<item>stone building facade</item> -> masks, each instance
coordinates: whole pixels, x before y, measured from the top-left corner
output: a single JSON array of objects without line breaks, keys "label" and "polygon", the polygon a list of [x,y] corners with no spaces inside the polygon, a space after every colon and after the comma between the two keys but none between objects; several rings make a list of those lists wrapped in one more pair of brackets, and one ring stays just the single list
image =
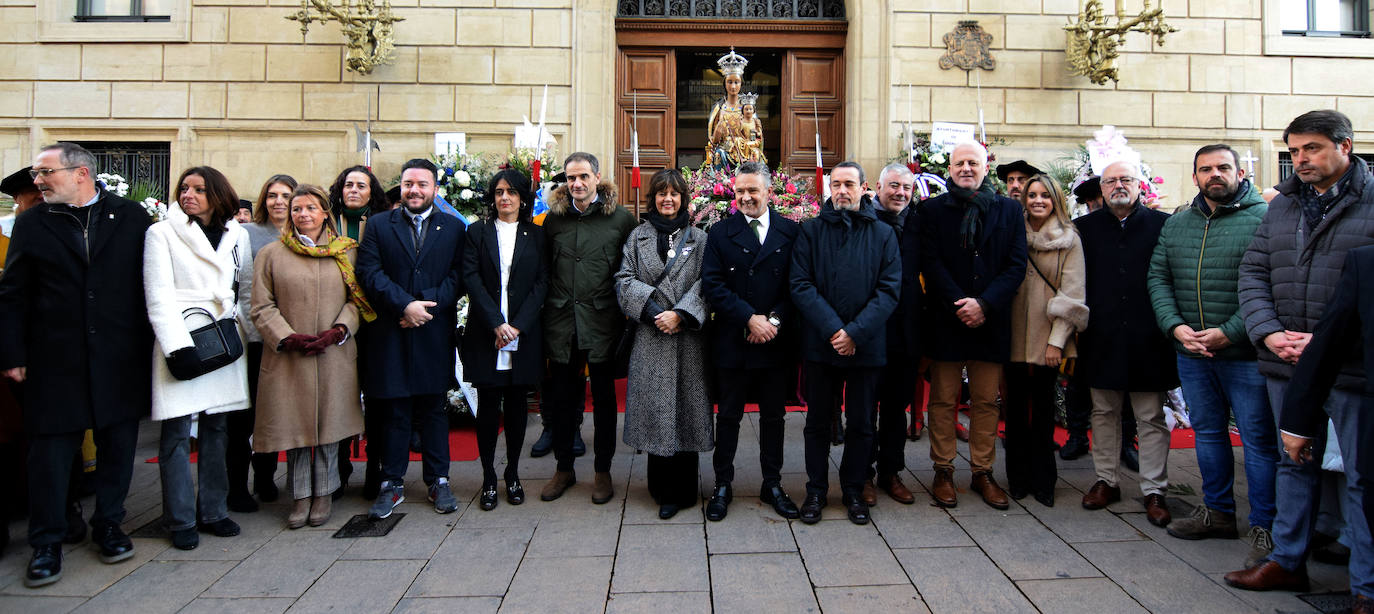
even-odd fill
[{"label": "stone building facade", "polygon": [[[391,177],[404,159],[431,152],[434,132],[466,132],[473,150],[505,151],[522,116],[537,117],[543,85],[549,85],[547,121],[562,154],[577,149],[608,155],[617,147],[617,2],[613,0],[393,0],[398,16],[396,61],[365,76],[344,70],[343,37],[337,24],[314,24],[306,37],[288,16],[302,5],[288,0],[159,0],[171,17],[166,23],[72,22],[72,0],[0,0],[0,164],[5,171],[27,164],[39,146],[56,140],[169,142],[172,173],[195,163],[219,167],[247,196],[271,173],[287,172],[304,181],[328,183],[341,167],[360,162],[353,126],[364,121],[370,96],[375,107],[374,136],[383,149],[373,158],[380,177]],[[896,154],[909,103],[918,130],[935,121],[974,122],[981,102],[987,134],[1005,140],[998,157],[1044,162],[1070,151],[1104,123],[1118,126],[1165,180],[1168,208],[1191,199],[1190,156],[1199,145],[1223,140],[1257,155],[1260,184],[1272,184],[1277,176],[1282,127],[1295,115],[1313,108],[1340,108],[1356,122],[1358,152],[1374,131],[1374,81],[1362,78],[1374,69],[1374,39],[1283,36],[1279,0],[1163,0],[1170,23],[1181,30],[1153,49],[1143,33],[1126,37],[1120,82],[1099,86],[1066,74],[1063,27],[1079,0],[847,0],[844,4],[843,155],[874,169]],[[943,35],[964,19],[975,19],[992,37],[995,71],[940,70]],[[721,34],[714,47],[749,46],[750,37]],[[1139,10],[1140,0],[1126,1],[1126,11]]]}]

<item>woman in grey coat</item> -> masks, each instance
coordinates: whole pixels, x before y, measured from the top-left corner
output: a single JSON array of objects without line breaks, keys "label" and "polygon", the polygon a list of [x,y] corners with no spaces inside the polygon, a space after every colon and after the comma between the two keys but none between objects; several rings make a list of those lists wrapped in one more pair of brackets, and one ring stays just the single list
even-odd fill
[{"label": "woman in grey coat", "polygon": [[700,330],[707,319],[707,307],[701,293],[700,271],[707,234],[689,224],[690,215],[684,203],[688,191],[685,180],[679,171],[667,168],[653,175],[648,189],[649,208],[642,223],[631,232],[624,247],[622,265],[615,277],[618,302],[626,315],[637,322],[630,360],[624,431],[624,442],[649,454],[647,478],[651,495],[660,506],[659,518],[668,519],[680,509],[698,504],[698,453],[713,449],[713,420],[704,377],[705,339]]}]

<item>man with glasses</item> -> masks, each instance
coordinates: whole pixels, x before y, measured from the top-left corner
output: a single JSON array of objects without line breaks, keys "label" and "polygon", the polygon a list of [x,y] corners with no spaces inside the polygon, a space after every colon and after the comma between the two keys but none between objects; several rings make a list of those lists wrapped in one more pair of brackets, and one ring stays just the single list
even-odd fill
[{"label": "man with glasses", "polygon": [[131,559],[134,544],[120,529],[131,477],[139,420],[150,407],[152,338],[143,291],[143,236],[151,221],[140,205],[102,190],[95,182],[95,158],[76,144],[62,143],[42,148],[29,171],[44,203],[18,218],[5,272],[0,278],[0,374],[24,387],[21,395],[26,433],[30,439],[28,466],[30,507],[29,542],[34,550],[23,582],[30,588],[54,583],[62,577],[62,539],[67,530],[67,501],[69,477],[86,429],[93,429],[97,449],[96,508],[91,520],[92,540],[105,564]]}]

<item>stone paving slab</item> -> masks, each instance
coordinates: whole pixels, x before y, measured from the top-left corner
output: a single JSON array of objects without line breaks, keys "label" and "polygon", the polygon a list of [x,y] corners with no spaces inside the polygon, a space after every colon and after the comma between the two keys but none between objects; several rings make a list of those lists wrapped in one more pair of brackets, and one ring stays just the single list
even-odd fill
[{"label": "stone paving slab", "polygon": [[[1223,579],[1224,573],[1208,574],[1209,578],[1219,586],[1251,607],[1262,612],[1312,612],[1312,606],[1298,598],[1295,593],[1284,591],[1248,591],[1230,587]],[[1325,592],[1325,590],[1313,585],[1312,592]]]},{"label": "stone paving slab", "polygon": [[258,512],[249,514],[234,514],[230,517],[241,526],[241,534],[232,538],[210,539],[208,534],[202,534],[200,546],[195,549],[187,551],[171,547],[164,548],[155,558],[160,561],[242,561],[283,531],[285,527],[286,506],[278,504],[263,504]]},{"label": "stone paving slab", "polygon": [[913,586],[908,582],[899,585],[817,588],[816,593],[822,611],[828,614],[872,614],[876,612],[898,612],[914,614],[928,614],[928,610]]},{"label": "stone paving slab", "polygon": [[538,612],[552,614],[578,614],[602,610],[607,599],[612,573],[613,557],[569,557],[565,558],[528,558],[523,561],[500,608],[500,612],[513,613]]},{"label": "stone paving slab", "polygon": [[824,521],[814,525],[807,525],[799,522],[793,525],[793,530],[812,583],[815,587],[882,585],[900,584],[908,581],[902,569],[872,525],[857,525],[844,521]]},{"label": "stone paving slab", "polygon": [[769,504],[764,503],[756,497],[740,496],[737,490],[725,518],[717,522],[705,522],[708,547],[711,554],[755,553],[770,552],[795,552],[797,547],[789,521],[778,515]]},{"label": "stone paving slab", "polygon": [[[1155,542],[1196,569],[1205,573],[1223,573],[1240,569],[1250,549],[1249,543],[1243,539],[1224,539],[1188,540],[1173,537],[1167,533],[1167,529],[1152,525],[1143,513],[1137,514],[1122,514],[1120,517]],[[1174,519],[1180,519],[1180,515],[1174,515]]]},{"label": "stone paving slab", "polygon": [[910,505],[903,505],[886,498],[884,494],[880,494],[880,503],[871,511],[872,521],[882,535],[888,546],[895,549],[905,548],[972,546],[973,542],[966,532],[944,508],[934,506],[926,493],[913,478],[907,481],[917,499]]},{"label": "stone paving slab", "polygon": [[1034,517],[1027,515],[1008,515],[1003,517],[983,516],[969,516],[957,518],[959,523],[1005,575],[1014,580],[1096,577],[1103,575],[1080,556],[1059,537],[1050,531]]},{"label": "stone paving slab", "polygon": [[1106,612],[1114,614],[1143,614],[1147,611],[1108,578],[1071,578],[1048,580],[1027,580],[1016,582],[1019,588],[1041,612],[1060,614],[1100,614]]},{"label": "stone paving slab", "polygon": [[713,605],[716,612],[780,612],[799,613],[820,611],[804,566],[799,555],[786,553],[762,553],[758,554],[732,554],[714,555],[710,557]]},{"label": "stone paving slab", "polygon": [[1080,553],[1119,585],[1133,598],[1151,612],[1203,613],[1236,612],[1251,610],[1246,604],[1155,542],[1154,541],[1089,543],[1075,545]]},{"label": "stone paving slab", "polygon": [[99,560],[97,548],[88,541],[64,552],[63,567],[63,579],[57,583],[36,589],[23,587],[22,578],[31,550],[14,557],[19,564],[15,566],[16,573],[5,576],[9,583],[1,592],[5,594],[86,597],[91,597],[106,589],[157,556],[170,545],[165,540],[137,538],[133,540],[135,545],[133,558],[113,565],[107,565]]},{"label": "stone paving slab", "polygon": [[613,593],[605,606],[607,614],[632,614],[657,612],[681,614],[711,613],[711,594],[707,592],[653,592],[651,593]]},{"label": "stone paving slab", "polygon": [[294,602],[295,598],[211,598],[201,597],[193,601],[180,611],[179,614],[225,614],[231,612],[235,614],[283,614]]},{"label": "stone paving slab", "polygon": [[498,598],[505,594],[517,569],[524,558],[532,535],[532,529],[515,527],[454,529],[407,590],[406,597],[426,597],[491,596]]},{"label": "stone paving slab", "polygon": [[[339,558],[359,560],[406,559],[430,559],[457,522],[463,510],[448,514],[437,514],[426,500],[425,505],[401,506],[407,514],[385,537],[362,537],[345,540],[353,543]],[[340,514],[330,520],[348,520]],[[334,531],[328,531],[331,539]]]},{"label": "stone paving slab", "polygon": [[208,589],[204,596],[215,597],[300,597],[334,562],[351,545],[350,540],[334,539],[319,531],[288,531],[280,534],[259,549]]},{"label": "stone paving slab", "polygon": [[1036,611],[1015,586],[978,548],[922,548],[895,550],[896,556],[932,613],[937,614],[960,612],[994,612],[1005,614]]},{"label": "stone paving slab", "polygon": [[26,612],[60,614],[70,612],[87,600],[83,597],[61,597],[18,595],[0,595],[0,612]]},{"label": "stone paving slab", "polygon": [[195,599],[202,592],[236,565],[237,561],[151,561],[137,569],[75,610],[82,613],[94,613],[124,611],[137,612],[141,614],[175,613]]},{"label": "stone paving slab", "polygon": [[1118,515],[1105,510],[1086,510],[1081,505],[1082,492],[1072,488],[1057,488],[1054,508],[1046,508],[1035,502],[1025,504],[1026,510],[1067,543],[1111,541],[1129,541],[1149,539]]},{"label": "stone paving slab", "polygon": [[700,524],[684,525],[665,524],[661,525],[627,525],[622,528],[616,553],[613,579],[611,585],[611,593],[682,592],[709,592],[711,585],[707,564],[704,528]]},{"label": "stone paving slab", "polygon": [[501,597],[425,597],[423,598],[407,598],[400,600],[391,612],[393,614],[493,614],[497,612],[501,603]]},{"label": "stone paving slab", "polygon": [[354,612],[375,612],[386,611],[395,605],[425,564],[423,560],[344,561],[340,560],[333,564],[326,573],[315,582],[306,593],[289,608],[287,612],[314,612],[331,611]]},{"label": "stone paving slab", "polygon": [[[550,508],[535,530],[526,557],[611,556],[615,554],[621,526],[620,521],[625,502],[616,498],[604,505],[595,505],[587,501],[569,499],[565,496],[551,503],[539,501],[528,502],[519,507],[532,505]],[[470,513],[484,514],[493,514],[503,511],[499,508],[490,512],[475,511]]]}]

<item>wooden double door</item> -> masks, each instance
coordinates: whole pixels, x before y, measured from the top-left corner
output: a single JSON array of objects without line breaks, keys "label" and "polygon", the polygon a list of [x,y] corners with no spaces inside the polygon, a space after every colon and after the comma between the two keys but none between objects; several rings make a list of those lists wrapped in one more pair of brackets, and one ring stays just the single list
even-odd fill
[{"label": "wooden double door", "polygon": [[[629,181],[633,159],[631,134],[637,122],[642,181],[641,198],[647,190],[649,177],[658,170],[677,166],[677,119],[675,114],[678,82],[676,47],[623,45],[619,46],[616,70],[617,142],[616,167],[623,203],[636,203],[636,214],[643,210],[643,201],[637,202]],[[827,169],[844,159],[844,57],[842,48],[777,48],[783,53],[781,75],[781,99],[780,160],[770,160],[771,167],[810,176],[815,166],[816,135],[819,131],[822,162]],[[728,49],[729,44],[716,44],[722,49]]]}]

